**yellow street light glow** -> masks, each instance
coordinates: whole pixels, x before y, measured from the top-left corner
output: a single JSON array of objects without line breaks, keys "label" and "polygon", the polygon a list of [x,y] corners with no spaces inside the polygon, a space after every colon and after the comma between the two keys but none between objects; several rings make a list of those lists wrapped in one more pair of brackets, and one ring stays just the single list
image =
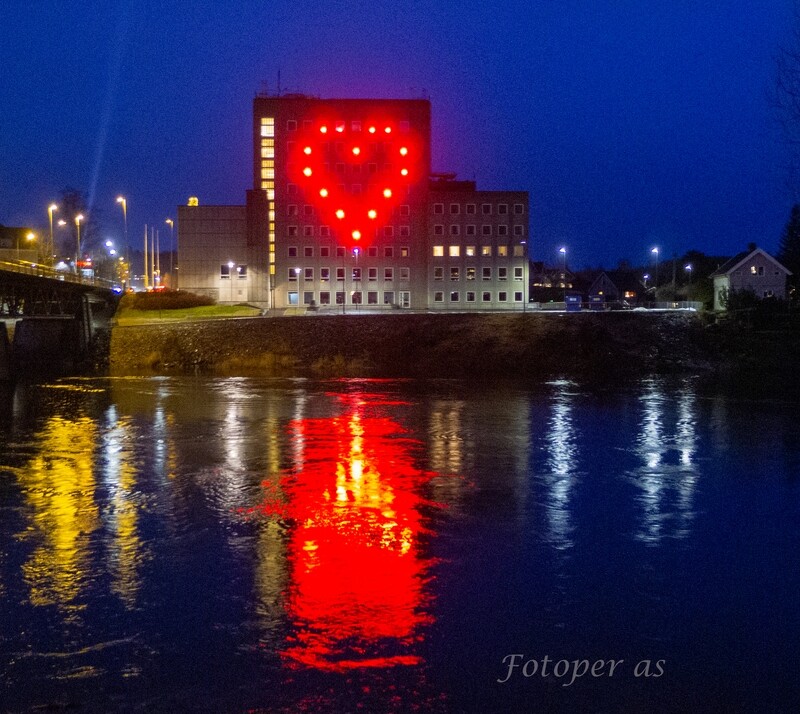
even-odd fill
[{"label": "yellow street light glow", "polygon": [[407,176],[408,174],[409,173],[407,168],[403,168],[400,173],[401,173],[402,176]]},{"label": "yellow street light glow", "polygon": [[402,156],[406,156],[408,153],[408,148],[404,146],[405,147],[401,147],[399,151]]},{"label": "yellow street light glow", "polygon": [[373,209],[371,209],[370,211],[369,209],[368,216],[369,218],[374,220],[377,216],[377,212]]},{"label": "yellow street light glow", "polygon": [[35,233],[31,232],[28,232],[26,236],[26,240],[31,241],[35,240],[37,238],[36,237]]},{"label": "yellow street light glow", "polygon": [[383,190],[383,195],[385,198],[389,198],[392,196],[392,192],[391,189],[387,188]]},{"label": "yellow street light glow", "polygon": [[357,230],[352,231],[352,236],[354,240],[360,240],[361,238],[361,232]]},{"label": "yellow street light glow", "polygon": [[335,214],[338,219],[342,219],[345,217],[345,213],[343,209],[338,209]]},{"label": "yellow street light glow", "polygon": [[373,134],[376,133],[376,127],[374,126],[370,126],[368,130],[369,132],[369,133]]},{"label": "yellow street light glow", "polygon": [[51,212],[58,210],[58,206],[56,204],[52,204],[48,207],[48,211]]},{"label": "yellow street light glow", "polygon": [[303,173],[306,177],[310,177],[312,174],[312,169],[309,167],[305,167],[303,171]]},{"label": "yellow street light glow", "polygon": [[353,147],[352,152],[353,154],[357,156],[358,155],[362,152],[361,151],[359,147]]},{"label": "yellow street light glow", "polygon": [[319,193],[322,198],[327,197],[329,194],[327,189],[326,188],[322,188]]},{"label": "yellow street light glow", "polygon": [[320,132],[324,134],[327,133],[328,129],[326,125],[322,125],[320,128]]},{"label": "yellow street light glow", "polygon": [[85,217],[81,214],[79,214],[75,216],[75,221],[76,225],[80,223],[84,218]]},{"label": "yellow street light glow", "polygon": [[304,151],[304,154],[309,155],[312,153],[312,150],[310,146],[306,146],[303,151]]}]

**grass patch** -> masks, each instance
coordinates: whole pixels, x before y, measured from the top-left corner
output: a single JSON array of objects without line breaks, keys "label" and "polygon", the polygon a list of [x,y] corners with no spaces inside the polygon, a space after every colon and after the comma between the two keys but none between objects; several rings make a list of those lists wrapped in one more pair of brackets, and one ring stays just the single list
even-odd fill
[{"label": "grass patch", "polygon": [[254,317],[260,315],[261,309],[246,305],[210,305],[189,308],[162,310],[138,310],[119,308],[116,314],[116,323],[122,326],[153,322],[166,322],[185,321],[234,317]]}]

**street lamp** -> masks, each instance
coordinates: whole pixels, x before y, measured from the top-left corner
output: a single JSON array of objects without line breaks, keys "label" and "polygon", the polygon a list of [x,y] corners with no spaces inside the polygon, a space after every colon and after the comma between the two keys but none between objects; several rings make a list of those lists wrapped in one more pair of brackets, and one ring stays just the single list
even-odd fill
[{"label": "street lamp", "polygon": [[231,283],[231,303],[233,303],[233,269],[235,265],[234,261],[229,261],[227,265],[229,269],[229,279]]},{"label": "street lamp", "polygon": [[[116,198],[116,203],[122,205],[124,225],[124,239],[125,259],[129,264],[128,236],[127,219],[127,199],[121,195]],[[123,285],[123,288],[127,288],[127,285]]]},{"label": "street lamp", "polygon": [[566,292],[567,288],[566,277],[566,255],[567,251],[566,247],[562,247],[558,250],[562,258],[562,275],[561,273],[562,280],[563,292],[565,307],[566,309]]},{"label": "street lamp", "polygon": [[[26,234],[25,238],[28,243],[33,242],[36,238],[36,234],[30,231]],[[17,257],[18,262],[21,260],[20,249],[20,244],[21,242],[18,238],[16,243]]]},{"label": "street lamp", "polygon": [[689,290],[686,296],[690,296],[692,284],[693,267],[691,263],[685,265],[684,270],[688,273],[689,279]]},{"label": "street lamp", "polygon": [[43,255],[46,250],[46,256],[45,261],[46,265],[51,266],[53,262],[54,250],[53,219],[53,212],[58,210],[58,206],[53,203],[48,207],[49,227],[49,244],[43,249]]},{"label": "street lamp", "polygon": [[80,257],[80,246],[81,242],[80,233],[80,225],[84,218],[83,214],[79,214],[75,216],[76,232],[77,238],[76,245],[75,268],[76,274],[80,275],[78,266],[78,262]]},{"label": "street lamp", "polygon": [[170,275],[171,281],[174,281],[174,288],[177,289],[177,279],[173,265],[173,257],[176,250],[174,242],[174,222],[171,218],[167,218],[165,222],[170,228],[170,244],[171,248],[170,253]]},{"label": "street lamp", "polygon": [[659,247],[655,247],[651,249],[651,253],[654,255],[655,267],[654,292],[654,301],[657,297],[656,293],[658,284],[658,277],[659,263],[658,265],[659,257]]}]

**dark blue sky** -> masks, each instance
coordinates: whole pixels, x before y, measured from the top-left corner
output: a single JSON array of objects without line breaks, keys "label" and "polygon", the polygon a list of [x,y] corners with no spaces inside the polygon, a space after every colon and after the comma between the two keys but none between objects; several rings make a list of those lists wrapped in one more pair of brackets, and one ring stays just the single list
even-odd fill
[{"label": "dark blue sky", "polygon": [[46,226],[46,207],[67,184],[87,192],[111,239],[122,234],[121,212],[113,200],[120,191],[128,197],[131,241],[147,222],[161,225],[190,194],[204,203],[242,203],[251,181],[251,104],[255,91],[276,89],[279,69],[283,88],[328,97],[431,97],[433,124],[433,169],[476,179],[480,188],[530,191],[533,257],[557,262],[557,246],[568,245],[571,264],[614,266],[620,257],[646,264],[651,246],[658,245],[664,258],[694,248],[716,254],[733,254],[752,241],[774,251],[792,203],[784,182],[784,150],[766,98],[772,82],[776,47],[787,39],[792,21],[792,0],[563,0],[426,2],[397,0],[178,2],[147,0],[3,0],[0,13],[0,224]]}]

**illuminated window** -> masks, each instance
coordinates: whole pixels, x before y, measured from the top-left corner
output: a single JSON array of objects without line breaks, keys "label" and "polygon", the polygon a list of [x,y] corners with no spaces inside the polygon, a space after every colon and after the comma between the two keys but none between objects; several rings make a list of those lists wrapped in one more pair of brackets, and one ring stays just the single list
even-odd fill
[{"label": "illuminated window", "polygon": [[458,302],[460,299],[460,295],[458,291],[451,291],[450,294],[450,302]]},{"label": "illuminated window", "polygon": [[399,270],[399,279],[402,281],[406,281],[410,280],[410,268],[406,267],[401,267]]},{"label": "illuminated window", "polygon": [[514,204],[514,213],[518,215],[524,214],[524,205],[520,203],[516,203],[518,204]]},{"label": "illuminated window", "polygon": [[367,249],[367,255],[370,257],[377,257],[378,253],[378,251],[377,247],[373,246],[372,246]]},{"label": "illuminated window", "polygon": [[368,281],[377,281],[378,278],[377,273],[377,268],[371,267],[372,268],[368,268]]},{"label": "illuminated window", "polygon": [[434,280],[438,281],[442,281],[444,278],[444,268],[440,266],[436,266],[438,267],[434,267]]},{"label": "illuminated window", "polygon": [[506,302],[507,300],[507,292],[503,291],[499,291],[501,292],[498,292],[498,302]]},{"label": "illuminated window", "polygon": [[290,282],[298,282],[299,269],[293,267],[288,269],[287,277]]},{"label": "illuminated window", "polygon": [[[330,237],[330,227],[326,225],[321,225],[319,229],[319,233],[320,237]],[[328,250],[326,247],[324,250]]]},{"label": "illuminated window", "polygon": [[498,204],[497,209],[498,214],[501,215],[507,215],[508,213],[508,204]]},{"label": "illuminated window", "polygon": [[468,266],[466,269],[466,276],[465,276],[467,280],[475,280],[476,276],[476,268],[473,266]]},{"label": "illuminated window", "polygon": [[443,302],[444,298],[444,294],[443,291],[437,291],[435,292],[434,293],[434,302]]},{"label": "illuminated window", "polygon": [[524,257],[524,246],[522,245],[514,245],[513,248],[513,253],[514,257]]},{"label": "illuminated window", "polygon": [[476,213],[476,204],[466,204],[465,209],[465,213],[468,215],[475,215]]},{"label": "illuminated window", "polygon": [[303,231],[304,238],[305,237],[313,237],[314,235],[314,229],[313,225],[305,225]]},{"label": "illuminated window", "polygon": [[434,245],[433,248],[433,256],[436,257],[443,257],[444,255],[444,246],[442,245]]},{"label": "illuminated window", "polygon": [[433,211],[435,215],[440,215],[444,214],[444,204],[440,203],[435,203],[433,206]]},{"label": "illuminated window", "polygon": [[508,226],[506,225],[499,225],[497,228],[497,235],[500,236],[507,236],[508,234]]},{"label": "illuminated window", "polygon": [[388,305],[394,304],[394,291],[385,291],[383,294],[383,304]]},{"label": "illuminated window", "polygon": [[472,291],[468,291],[465,295],[466,295],[466,302],[475,302],[475,299],[476,293]]},{"label": "illuminated window", "polygon": [[406,225],[401,225],[399,228],[399,236],[402,237],[410,237],[410,226]]},{"label": "illuminated window", "polygon": [[320,282],[330,282],[330,267],[321,267],[320,270]]},{"label": "illuminated window", "polygon": [[456,245],[450,245],[449,248],[448,253],[450,257],[459,257],[460,255],[460,246]]},{"label": "illuminated window", "polygon": [[506,281],[508,276],[508,271],[506,267],[499,267],[498,270],[498,280],[502,281]]},{"label": "illuminated window", "polygon": [[298,305],[298,291],[289,291],[287,295],[288,299],[288,305]]},{"label": "illuminated window", "polygon": [[384,280],[387,281],[392,281],[393,279],[394,273],[394,269],[391,267],[387,267],[385,268],[384,269]]},{"label": "illuminated window", "polygon": [[339,281],[343,281],[345,278],[345,268],[341,267],[337,267],[336,270],[336,280]]},{"label": "illuminated window", "polygon": [[230,279],[230,275],[231,271],[230,267],[227,263],[225,264],[221,264],[220,269],[220,279]]},{"label": "illuminated window", "polygon": [[460,281],[460,270],[458,266],[450,267],[450,281]]},{"label": "illuminated window", "polygon": [[491,292],[487,291],[483,291],[485,292],[482,292],[482,302],[491,302]]},{"label": "illuminated window", "polygon": [[460,235],[460,225],[458,224],[451,224],[450,227],[450,235],[452,236],[456,236]]},{"label": "illuminated window", "polygon": [[345,129],[345,122],[343,121],[337,121],[335,124],[335,131],[338,133],[343,133]]},{"label": "illuminated window", "polygon": [[514,280],[523,280],[523,267],[519,266],[515,267],[514,268]]},{"label": "illuminated window", "polygon": [[297,127],[297,121],[295,120],[291,120],[291,119],[287,121],[287,131],[296,131]]},{"label": "illuminated window", "polygon": [[450,214],[453,215],[458,215],[460,212],[460,204],[453,203],[451,204],[450,205]]},{"label": "illuminated window", "polygon": [[486,224],[482,225],[482,235],[487,236],[493,235],[492,234],[492,226],[489,224]]},{"label": "illuminated window", "polygon": [[292,226],[287,226],[287,236],[290,237],[297,237],[298,233],[298,226],[294,225],[290,225]]},{"label": "illuminated window", "polygon": [[411,257],[410,256],[410,248],[406,246],[401,246],[400,249],[400,257],[405,258]]},{"label": "illuminated window", "polygon": [[288,248],[288,257],[297,257],[298,253],[298,248],[295,246],[291,246],[289,247]]},{"label": "illuminated window", "polygon": [[517,236],[524,236],[524,227],[521,225],[515,225],[514,228],[514,235]]},{"label": "illuminated window", "polygon": [[319,295],[320,299],[320,305],[330,305],[330,291],[321,291]]},{"label": "illuminated window", "polygon": [[491,215],[492,213],[492,205],[488,203],[484,203],[483,205],[482,203],[482,214],[485,215]]},{"label": "illuminated window", "polygon": [[508,255],[508,246],[502,245],[497,247],[497,255],[501,257],[507,257]]},{"label": "illuminated window", "polygon": [[492,278],[492,268],[490,267],[483,267],[482,270],[482,279],[485,280],[491,280]]},{"label": "illuminated window", "polygon": [[476,254],[476,246],[472,245],[469,245],[465,247],[465,256],[470,257],[474,257]]},{"label": "illuminated window", "polygon": [[465,226],[465,235],[470,236],[475,236],[476,234],[476,227],[474,224],[470,224]]},{"label": "illuminated window", "polygon": [[385,246],[384,249],[384,257],[393,257],[394,253],[393,247],[391,246]]},{"label": "illuminated window", "polygon": [[355,281],[361,281],[362,273],[362,269],[359,267],[354,267],[352,270],[352,280]]},{"label": "illuminated window", "polygon": [[434,225],[434,235],[437,236],[443,236],[444,234],[444,225],[442,224],[438,224]]}]

